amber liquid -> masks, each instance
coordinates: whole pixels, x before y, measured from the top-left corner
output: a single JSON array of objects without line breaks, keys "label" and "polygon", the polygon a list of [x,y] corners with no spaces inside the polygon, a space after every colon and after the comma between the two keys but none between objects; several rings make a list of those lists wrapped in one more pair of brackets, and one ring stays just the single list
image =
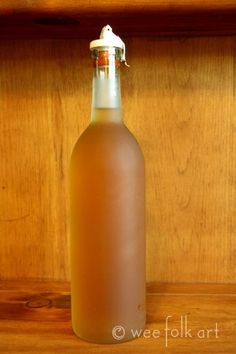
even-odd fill
[{"label": "amber liquid", "polygon": [[[133,332],[143,329],[145,324],[145,249],[144,226],[144,162],[142,153],[136,140],[119,118],[119,110],[113,109],[97,109],[93,114],[95,118],[76,143],[72,156],[71,165],[71,234],[72,306],[72,323],[74,331],[78,336],[85,340],[98,343],[116,343],[133,339]],[[113,337],[112,328],[120,324],[126,332],[117,330],[118,339]]]}]

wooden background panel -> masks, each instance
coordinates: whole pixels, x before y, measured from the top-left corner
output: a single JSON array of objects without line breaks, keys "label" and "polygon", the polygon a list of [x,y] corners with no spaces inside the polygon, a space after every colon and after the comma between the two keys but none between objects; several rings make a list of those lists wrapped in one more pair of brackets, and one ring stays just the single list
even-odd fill
[{"label": "wooden background panel", "polygon": [[[235,87],[235,37],[222,38],[168,39],[127,39],[128,60],[132,68],[122,70],[122,88],[126,122],[140,142],[146,158],[147,192],[147,281],[192,282],[235,282],[236,244],[236,163],[235,136],[236,132]],[[0,41],[0,158],[0,279],[23,278],[69,279],[68,174],[69,159],[73,145],[88,122],[90,110],[91,78],[92,73],[87,40],[52,41]]]},{"label": "wooden background panel", "polygon": [[1,75],[0,81],[1,101],[1,173],[1,210],[0,215],[1,241],[0,273],[3,278],[19,277],[65,279],[69,278],[68,263],[68,184],[67,177],[69,157],[75,140],[87,123],[90,105],[90,79],[91,73],[89,57],[82,57],[81,53],[88,53],[86,44],[80,41],[74,42],[64,42],[10,41],[1,43],[0,57]]},{"label": "wooden background panel", "polygon": [[[132,42],[128,48],[133,56],[131,60],[132,68],[129,73],[128,81],[133,88],[127,87],[128,94],[125,99],[128,122],[140,140],[146,157],[147,177],[147,253],[148,257],[147,268],[148,280],[193,282],[197,281],[210,282],[236,282],[235,263],[236,258],[235,249],[236,186],[235,145],[235,74],[234,70],[235,38],[207,39],[196,39],[160,41]],[[139,49],[140,55],[133,55]]]}]

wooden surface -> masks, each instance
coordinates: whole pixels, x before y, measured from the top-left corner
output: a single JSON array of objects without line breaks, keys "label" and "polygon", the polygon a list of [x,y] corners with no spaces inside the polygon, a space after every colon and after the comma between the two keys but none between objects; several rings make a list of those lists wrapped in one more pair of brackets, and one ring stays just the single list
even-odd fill
[{"label": "wooden surface", "polygon": [[[157,353],[192,353],[196,354],[209,353],[225,354],[235,353],[236,337],[235,330],[236,306],[236,285],[193,285],[149,284],[147,290],[147,324],[146,329],[151,331],[140,338],[123,344],[105,345],[92,344],[82,341],[72,333],[70,318],[70,296],[68,283],[60,282],[28,282],[1,282],[0,287],[0,352],[6,354],[31,353],[35,354],[82,353],[122,353],[126,354]],[[167,316],[173,316],[168,319],[169,334],[166,341],[165,331]],[[160,338],[153,338],[153,330],[160,330]],[[186,337],[185,322],[192,338]],[[182,334],[180,333],[182,316],[187,316],[187,320],[183,317]],[[179,337],[173,338],[177,333],[175,329],[179,330]],[[215,334],[216,323],[219,331]],[[146,337],[152,333],[151,338]]]},{"label": "wooden surface", "polygon": [[56,38],[68,37],[72,38],[82,37],[86,37],[90,38],[97,34],[101,27],[108,23],[112,25],[123,36],[135,36],[133,35],[145,36],[177,34],[183,34],[187,35],[196,34],[231,34],[236,32],[236,2],[224,0],[183,0],[179,1],[175,0],[163,0],[147,1],[139,0],[131,1],[107,0],[99,1],[53,0],[49,1],[39,0],[35,1],[21,0],[2,0],[0,3],[0,38],[20,38],[24,37],[31,38],[49,37]]},{"label": "wooden surface", "polygon": [[[146,159],[147,241],[147,280],[170,282],[202,282],[235,283],[236,277],[236,166],[235,37],[217,38],[174,39],[165,40],[151,39],[128,39],[127,44],[127,54],[131,69],[122,69],[122,89],[126,123],[140,142]],[[0,90],[1,94],[0,129],[0,279],[30,278],[64,280],[69,280],[69,239],[68,176],[69,160],[74,143],[89,121],[92,69],[86,40],[56,41],[0,41]]]}]

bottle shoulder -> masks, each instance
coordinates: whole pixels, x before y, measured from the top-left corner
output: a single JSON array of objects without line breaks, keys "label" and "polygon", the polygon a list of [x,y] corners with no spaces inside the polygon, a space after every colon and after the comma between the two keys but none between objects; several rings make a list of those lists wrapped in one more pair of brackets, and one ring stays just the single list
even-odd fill
[{"label": "bottle shoulder", "polygon": [[142,151],[139,144],[137,140],[128,128],[124,123],[91,123],[85,130],[81,135],[77,141],[73,150],[72,158],[83,158],[83,156],[89,156],[90,159],[97,158],[102,156],[111,157],[121,157],[122,155],[126,155],[126,158],[143,161],[144,160]]}]

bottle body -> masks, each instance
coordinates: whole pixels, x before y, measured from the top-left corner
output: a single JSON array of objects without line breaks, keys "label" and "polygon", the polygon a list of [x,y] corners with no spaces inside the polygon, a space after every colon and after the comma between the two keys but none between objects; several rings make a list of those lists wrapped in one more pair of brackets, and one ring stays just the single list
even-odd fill
[{"label": "bottle body", "polygon": [[[99,343],[114,343],[132,339],[134,331],[143,329],[145,322],[145,252],[144,221],[144,162],[142,153],[135,139],[123,123],[116,120],[116,110],[110,109],[96,111],[100,118],[92,122],[77,142],[72,155],[71,166],[71,249],[72,289],[72,317],[73,329],[78,336],[86,340]],[[115,326],[124,327],[116,333],[112,332]]]},{"label": "bottle body", "polygon": [[[94,68],[91,123],[78,140],[72,153],[70,174],[71,178],[71,279],[72,301],[72,323],[74,331],[79,337],[88,341],[99,343],[116,343],[133,339],[135,331],[141,331],[145,324],[145,249],[144,216],[144,161],[142,153],[137,142],[123,122],[122,115],[119,68],[122,58],[122,48],[108,47],[95,47],[92,53]],[[109,34],[112,29],[106,27]]]}]

